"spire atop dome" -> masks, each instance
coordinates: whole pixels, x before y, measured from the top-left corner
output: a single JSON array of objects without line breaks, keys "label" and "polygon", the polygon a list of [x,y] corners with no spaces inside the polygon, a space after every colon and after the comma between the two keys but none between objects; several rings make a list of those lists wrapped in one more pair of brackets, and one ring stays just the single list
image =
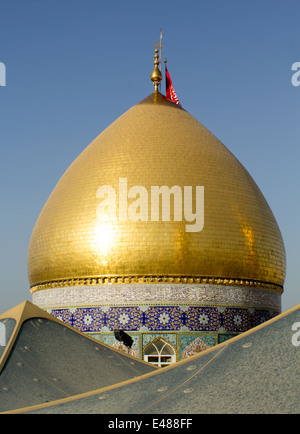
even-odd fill
[{"label": "spire atop dome", "polygon": [[154,91],[157,92],[158,92],[158,87],[160,83],[162,80],[162,75],[160,70],[158,66],[159,64],[159,56],[158,51],[159,51],[156,47],[155,52],[155,56],[154,64],[155,66],[153,71],[151,75],[151,81],[153,82],[154,86]]}]

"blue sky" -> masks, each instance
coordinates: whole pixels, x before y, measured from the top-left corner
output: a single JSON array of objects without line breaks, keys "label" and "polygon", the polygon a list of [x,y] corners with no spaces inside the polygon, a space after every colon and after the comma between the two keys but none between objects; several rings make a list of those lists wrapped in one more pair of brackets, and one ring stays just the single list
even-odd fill
[{"label": "blue sky", "polygon": [[27,252],[30,236],[38,216],[49,195],[68,166],[93,139],[121,114],[153,91],[150,75],[153,68],[153,44],[159,37],[159,30],[163,29],[163,57],[167,57],[169,71],[177,94],[184,108],[216,135],[234,154],[248,170],[267,199],[282,232],[287,252],[287,274],[283,304],[283,311],[300,302],[298,277],[300,264],[299,194],[300,184],[300,88],[292,85],[292,64],[300,61],[299,0],[209,0],[148,2],[143,0],[111,0],[107,2],[92,0],[0,0],[0,61],[6,65],[6,86],[0,87],[1,207],[0,220],[1,233],[0,252],[1,275],[0,298],[0,313],[31,297],[27,277]]}]

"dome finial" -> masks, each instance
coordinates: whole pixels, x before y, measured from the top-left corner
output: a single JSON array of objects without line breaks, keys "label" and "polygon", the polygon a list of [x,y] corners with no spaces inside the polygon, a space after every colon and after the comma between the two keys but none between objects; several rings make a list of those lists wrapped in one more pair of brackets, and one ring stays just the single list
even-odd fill
[{"label": "dome finial", "polygon": [[161,72],[158,67],[159,63],[159,56],[158,51],[159,51],[156,47],[155,52],[155,56],[154,64],[155,66],[153,71],[151,75],[151,80],[154,84],[154,91],[157,92],[158,92],[158,87],[162,79],[162,75]]}]

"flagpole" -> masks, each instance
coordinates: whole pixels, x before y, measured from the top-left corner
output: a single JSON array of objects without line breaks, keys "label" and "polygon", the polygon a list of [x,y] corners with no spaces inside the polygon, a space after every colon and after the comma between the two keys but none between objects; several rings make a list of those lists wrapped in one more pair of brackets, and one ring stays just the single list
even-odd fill
[{"label": "flagpole", "polygon": [[164,73],[165,76],[165,92],[167,90],[166,77],[166,72],[167,58],[164,59],[165,67],[165,72],[164,70],[165,74]]},{"label": "flagpole", "polygon": [[[160,57],[161,71],[162,69],[162,27],[160,30],[160,41],[159,45],[160,53]],[[160,93],[161,91],[161,82],[159,86],[160,88]]]},{"label": "flagpole", "polygon": [[[158,42],[158,39],[154,45],[154,46],[156,49],[156,53],[160,52],[160,55],[157,54],[158,62],[157,60],[157,64],[158,70],[160,66],[161,71],[162,69],[161,55],[162,51],[162,27],[160,30],[160,38]],[[161,86],[162,74],[161,77],[159,81],[159,83],[157,83],[157,87],[156,89],[157,91],[159,87],[159,91],[161,91]],[[160,60],[159,58],[160,56]],[[156,81],[155,79],[154,81]]]}]

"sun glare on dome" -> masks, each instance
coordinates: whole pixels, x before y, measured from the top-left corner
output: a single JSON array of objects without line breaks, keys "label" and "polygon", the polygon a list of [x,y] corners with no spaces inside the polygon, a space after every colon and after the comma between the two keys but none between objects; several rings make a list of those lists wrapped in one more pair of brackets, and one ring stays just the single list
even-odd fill
[{"label": "sun glare on dome", "polygon": [[[95,227],[95,232],[94,239],[97,249],[98,253],[103,257],[104,257],[108,255],[113,245],[115,238],[115,233],[113,224],[110,222],[98,222]],[[103,259],[103,262],[104,266],[107,261]]]}]

